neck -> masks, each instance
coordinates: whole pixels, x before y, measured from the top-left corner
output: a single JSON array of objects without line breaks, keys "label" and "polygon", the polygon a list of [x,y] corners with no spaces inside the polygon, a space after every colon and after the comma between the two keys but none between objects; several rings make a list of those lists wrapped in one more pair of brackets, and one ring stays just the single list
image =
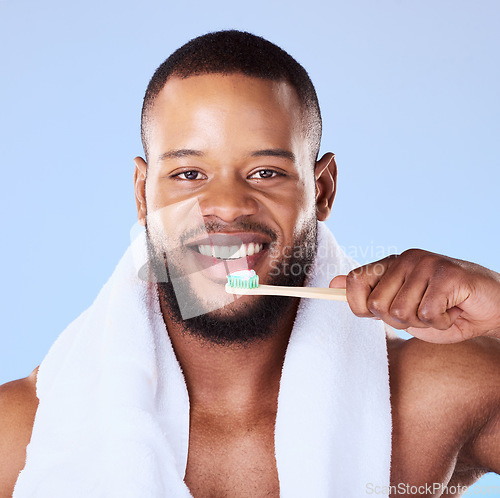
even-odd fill
[{"label": "neck", "polygon": [[297,299],[277,326],[275,332],[271,337],[242,346],[226,346],[214,344],[191,334],[183,325],[175,322],[171,319],[164,303],[160,302],[163,316],[174,350],[185,377],[192,410],[201,409],[205,412],[217,414],[254,414],[271,409],[276,410],[282,367],[299,300]]}]

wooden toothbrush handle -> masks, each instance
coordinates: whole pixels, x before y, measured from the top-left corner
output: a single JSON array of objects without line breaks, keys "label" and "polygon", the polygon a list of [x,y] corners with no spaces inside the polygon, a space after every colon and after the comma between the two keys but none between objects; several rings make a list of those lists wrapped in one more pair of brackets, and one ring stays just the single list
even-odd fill
[{"label": "wooden toothbrush handle", "polygon": [[295,287],[266,285],[260,285],[256,288],[250,289],[232,288],[226,283],[226,290],[228,293],[242,295],[268,295],[285,296],[306,298],[324,299],[342,301],[346,301],[346,289],[311,287]]},{"label": "wooden toothbrush handle", "polygon": [[269,294],[276,295],[306,298],[322,299],[342,301],[347,301],[346,294],[346,289],[338,288],[307,287],[294,287],[263,285],[259,285],[259,290],[261,289],[269,292]]}]

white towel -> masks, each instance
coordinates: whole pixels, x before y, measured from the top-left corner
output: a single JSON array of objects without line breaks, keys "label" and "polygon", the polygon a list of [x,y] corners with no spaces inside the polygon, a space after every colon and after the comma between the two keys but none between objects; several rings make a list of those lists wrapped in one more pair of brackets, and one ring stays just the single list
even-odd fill
[{"label": "white towel", "polygon": [[[40,366],[37,382],[37,395],[40,401],[25,465],[16,483],[14,498],[143,497],[154,498],[191,496],[183,480],[186,466],[189,437],[189,401],[185,382],[163,322],[153,285],[139,279],[133,253],[135,249],[145,256],[143,236],[129,248],[94,303],[61,334]],[[279,393],[275,437],[276,459],[282,497],[363,497],[370,485],[389,486],[391,425],[387,353],[382,322],[356,318],[345,303],[303,299],[300,305],[286,354]],[[355,265],[340,249],[326,226],[320,222],[318,251],[309,285],[326,287],[335,274],[346,272]]]}]

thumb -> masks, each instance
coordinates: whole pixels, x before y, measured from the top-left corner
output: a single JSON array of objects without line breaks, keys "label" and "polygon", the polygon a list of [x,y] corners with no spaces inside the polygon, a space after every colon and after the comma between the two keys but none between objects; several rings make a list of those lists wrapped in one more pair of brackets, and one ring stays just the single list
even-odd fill
[{"label": "thumb", "polygon": [[347,276],[345,275],[338,275],[332,279],[329,285],[330,288],[346,288],[346,284]]}]

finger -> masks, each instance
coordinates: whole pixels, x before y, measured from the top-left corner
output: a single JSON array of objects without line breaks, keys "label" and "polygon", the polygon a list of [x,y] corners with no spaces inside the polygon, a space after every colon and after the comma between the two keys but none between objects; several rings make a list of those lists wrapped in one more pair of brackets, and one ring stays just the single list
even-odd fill
[{"label": "finger", "polygon": [[453,289],[443,289],[442,285],[438,285],[431,280],[426,290],[419,305],[417,312],[418,319],[423,323],[430,327],[440,330],[445,330],[450,328],[463,311],[460,308],[454,305]]},{"label": "finger", "polygon": [[379,261],[354,269],[347,275],[346,284],[346,293],[348,302],[351,309],[354,314],[361,317],[374,317],[373,313],[368,307],[368,298],[373,290],[387,270],[395,260],[396,256],[390,256]]},{"label": "finger", "polygon": [[341,288],[345,289],[346,288],[346,284],[347,276],[345,275],[338,275],[332,279],[329,285],[330,288]]},{"label": "finger", "polygon": [[403,265],[399,265],[395,261],[392,266],[383,274],[368,297],[367,302],[367,306],[372,314],[392,326],[399,325],[398,328],[404,328],[396,318],[390,315],[390,308],[395,298],[404,284],[405,283],[407,270]]},{"label": "finger", "polygon": [[416,327],[428,327],[429,325],[421,321],[418,316],[418,310],[429,283],[428,278],[419,271],[413,270],[406,278],[403,284],[395,296],[390,305],[388,313],[391,319],[395,320],[400,324],[399,328]]}]

